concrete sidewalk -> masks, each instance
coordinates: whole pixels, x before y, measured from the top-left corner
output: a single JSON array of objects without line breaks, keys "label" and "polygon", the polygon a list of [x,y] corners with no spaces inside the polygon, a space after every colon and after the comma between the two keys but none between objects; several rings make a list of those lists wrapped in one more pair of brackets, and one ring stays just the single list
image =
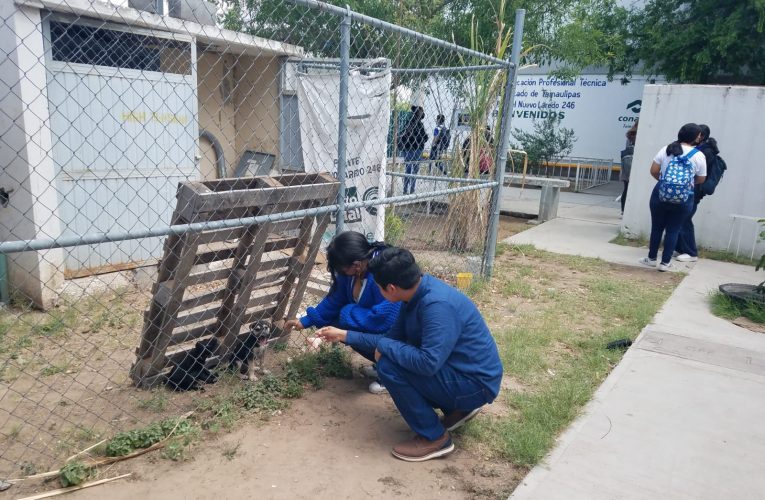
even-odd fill
[{"label": "concrete sidewalk", "polygon": [[[514,500],[684,499],[765,498],[765,402],[765,336],[736,326],[709,313],[708,293],[724,282],[752,283],[756,279],[753,267],[704,260],[686,268],[689,273],[600,388],[582,414],[559,439],[556,446],[542,464],[534,468],[510,497]],[[511,243],[529,243],[554,252],[598,257],[610,262],[635,265],[646,251],[607,243],[618,231],[618,206],[589,201],[570,207],[561,205],[560,217],[507,239]]]}]

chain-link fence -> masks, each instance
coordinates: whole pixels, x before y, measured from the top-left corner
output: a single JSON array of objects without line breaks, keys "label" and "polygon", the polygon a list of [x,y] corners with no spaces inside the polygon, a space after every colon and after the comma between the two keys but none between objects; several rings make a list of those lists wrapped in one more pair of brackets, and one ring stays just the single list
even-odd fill
[{"label": "chain-link fence", "polygon": [[107,3],[90,0],[21,0],[0,2],[0,156],[3,168],[0,184],[0,324],[0,477],[12,477],[49,469],[99,438],[199,407],[199,399],[215,397],[218,384],[208,384],[206,393],[168,392],[160,386],[180,389],[217,378],[211,367],[249,360],[259,346],[274,346],[266,364],[273,369],[304,347],[306,331],[292,331],[282,323],[320,300],[330,281],[323,250],[336,231],[358,231],[369,239],[411,248],[426,271],[453,282],[457,273],[490,271],[498,222],[498,192],[505,159],[511,100],[502,100],[513,83],[512,64],[343,9],[310,0],[211,3],[203,0],[126,0]]}]

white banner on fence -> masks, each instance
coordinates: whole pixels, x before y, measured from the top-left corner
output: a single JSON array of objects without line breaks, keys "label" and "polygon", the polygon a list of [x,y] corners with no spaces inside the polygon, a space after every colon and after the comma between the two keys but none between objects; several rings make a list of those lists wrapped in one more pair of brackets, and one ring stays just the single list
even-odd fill
[{"label": "white banner on fence", "polygon": [[[351,71],[349,79],[346,190],[346,203],[376,199],[384,196],[387,140],[390,117],[390,97],[391,73],[387,70],[368,75],[362,75],[357,71]],[[323,74],[297,72],[297,90],[299,106],[301,138],[304,163],[306,172],[330,172],[337,175],[338,124],[339,120],[339,73]],[[384,237],[384,206],[346,210],[345,219],[346,229],[360,232],[366,235],[368,239],[382,241]],[[325,240],[332,237],[335,229],[333,224],[325,235]]]}]

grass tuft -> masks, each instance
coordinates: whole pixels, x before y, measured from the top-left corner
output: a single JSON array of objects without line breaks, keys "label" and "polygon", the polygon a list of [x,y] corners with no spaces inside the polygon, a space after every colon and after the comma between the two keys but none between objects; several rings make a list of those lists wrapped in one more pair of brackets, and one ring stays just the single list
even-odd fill
[{"label": "grass tuft", "polygon": [[746,302],[733,299],[716,290],[711,296],[710,300],[712,313],[721,318],[732,320],[743,316],[756,323],[765,324],[765,305],[752,302]]}]

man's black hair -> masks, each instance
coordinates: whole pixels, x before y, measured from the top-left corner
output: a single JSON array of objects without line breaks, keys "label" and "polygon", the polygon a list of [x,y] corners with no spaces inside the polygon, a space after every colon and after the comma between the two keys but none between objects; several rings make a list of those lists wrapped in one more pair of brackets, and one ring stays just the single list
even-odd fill
[{"label": "man's black hair", "polygon": [[388,247],[382,251],[368,263],[368,269],[374,277],[375,282],[383,288],[391,284],[403,289],[410,289],[416,285],[422,274],[411,252],[403,248],[393,247]]}]

